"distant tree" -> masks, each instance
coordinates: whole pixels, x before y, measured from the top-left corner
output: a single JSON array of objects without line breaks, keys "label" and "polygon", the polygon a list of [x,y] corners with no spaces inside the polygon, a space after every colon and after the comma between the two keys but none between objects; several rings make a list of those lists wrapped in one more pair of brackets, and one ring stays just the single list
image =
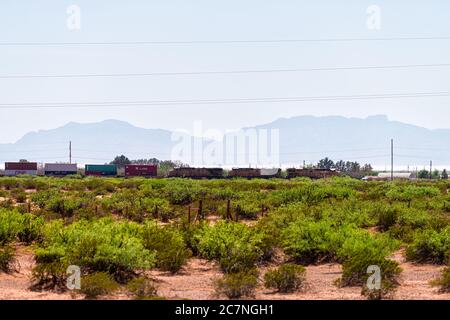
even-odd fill
[{"label": "distant tree", "polygon": [[444,169],[441,174],[441,178],[445,180],[448,180],[449,177],[446,169]]},{"label": "distant tree", "polygon": [[438,171],[437,169],[433,171],[432,175],[432,179],[440,179],[440,174],[439,169]]},{"label": "distant tree", "polygon": [[346,170],[347,172],[358,173],[361,171],[361,167],[359,163],[357,162],[348,162],[350,161],[346,162]]},{"label": "distant tree", "polygon": [[318,162],[317,167],[321,169],[331,169],[335,168],[335,165],[333,161],[327,157],[323,159],[322,159]]},{"label": "distant tree", "polygon": [[373,172],[373,167],[369,164],[365,164],[361,169],[361,171],[366,172],[364,173],[369,173]]},{"label": "distant tree", "polygon": [[116,156],[113,161],[110,162],[110,164],[114,164],[118,166],[119,167],[123,167],[128,164],[130,164],[132,163],[130,159],[123,155],[119,156]]},{"label": "distant tree", "polygon": [[335,165],[336,170],[340,172],[346,172],[346,162],[342,160],[340,160],[336,162]]},{"label": "distant tree", "polygon": [[430,176],[429,172],[427,170],[423,169],[424,170],[420,170],[417,175],[419,179],[428,179]]}]

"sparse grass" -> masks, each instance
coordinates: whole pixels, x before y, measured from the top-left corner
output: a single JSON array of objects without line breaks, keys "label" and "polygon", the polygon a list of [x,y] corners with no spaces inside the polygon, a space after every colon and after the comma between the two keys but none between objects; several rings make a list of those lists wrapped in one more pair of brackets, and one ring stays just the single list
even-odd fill
[{"label": "sparse grass", "polygon": [[102,295],[106,295],[110,294],[119,288],[118,284],[109,274],[102,272],[97,273],[93,273],[85,276],[81,278],[81,287],[80,292],[85,294],[86,299],[96,299]]},{"label": "sparse grass", "polygon": [[292,264],[283,264],[276,269],[268,271],[264,276],[264,284],[266,288],[270,288],[275,289],[280,292],[285,293],[293,292],[301,288],[304,283],[305,279],[305,269],[303,266]]},{"label": "sparse grass", "polygon": [[257,286],[257,278],[256,274],[254,270],[250,271],[242,272],[230,274],[225,274],[222,279],[216,280],[216,293],[220,295],[224,295],[230,299],[237,299],[243,297],[252,297],[255,290]]}]

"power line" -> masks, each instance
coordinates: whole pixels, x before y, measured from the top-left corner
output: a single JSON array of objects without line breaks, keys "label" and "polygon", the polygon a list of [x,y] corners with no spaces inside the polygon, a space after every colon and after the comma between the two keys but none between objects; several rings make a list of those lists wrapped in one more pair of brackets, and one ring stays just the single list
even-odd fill
[{"label": "power line", "polygon": [[249,70],[216,71],[181,72],[162,72],[140,73],[115,73],[93,74],[46,74],[24,75],[0,75],[0,79],[22,79],[45,78],[86,78],[109,77],[137,77],[160,76],[184,76],[207,75],[222,75],[243,74],[276,73],[285,73],[306,72],[323,71],[360,70],[397,69],[426,68],[449,67],[450,64],[445,63],[443,64],[429,64],[407,65],[370,66],[331,67],[317,68],[282,69]]},{"label": "power line", "polygon": [[370,100],[385,99],[413,98],[432,97],[445,97],[450,96],[450,91],[442,92],[427,92],[405,93],[381,94],[358,95],[338,96],[306,96],[304,97],[252,98],[218,99],[166,100],[132,101],[87,102],[60,102],[36,103],[0,104],[0,109],[26,109],[49,108],[73,108],[96,107],[120,107],[143,106],[187,105],[222,104],[235,104],[258,103],[272,103],[295,102],[326,101]]},{"label": "power line", "polygon": [[329,38],[307,39],[269,39],[253,40],[249,39],[237,40],[200,40],[178,41],[110,41],[88,42],[4,42],[0,42],[0,46],[121,46],[154,45],[205,45],[210,44],[214,45],[233,44],[278,44],[283,43],[287,44],[294,43],[308,43],[345,42],[394,41],[425,41],[450,40],[450,36],[441,36],[429,37],[424,36],[420,37],[397,37],[375,38]]}]

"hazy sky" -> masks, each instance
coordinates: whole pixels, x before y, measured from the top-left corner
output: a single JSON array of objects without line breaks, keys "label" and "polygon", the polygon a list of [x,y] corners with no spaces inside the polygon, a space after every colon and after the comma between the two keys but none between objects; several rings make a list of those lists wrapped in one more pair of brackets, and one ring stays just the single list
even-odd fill
[{"label": "hazy sky", "polygon": [[[28,75],[97,74],[258,70],[440,64],[450,64],[450,40],[434,40],[267,43],[218,43],[130,45],[0,46],[0,104],[69,102],[85,102],[257,98],[382,94],[450,91],[450,66],[394,69],[321,71],[268,73],[128,77],[6,79],[1,76]],[[365,38],[418,37],[450,37],[450,2],[445,0],[416,1],[412,0],[367,1],[363,0],[330,1],[272,0],[130,0],[80,0],[76,1],[32,0],[1,0],[0,5],[0,43],[49,42],[194,41]],[[0,143],[13,142],[29,131],[58,127],[70,121],[90,122],[113,118],[127,121],[135,125],[148,128],[191,129],[194,120],[202,120],[205,128],[225,130],[268,122],[280,117],[310,114],[364,117],[375,114],[386,114],[392,119],[432,128],[450,128],[450,96],[401,99],[237,104],[128,107],[124,108],[0,109]],[[66,8],[74,3],[81,8],[81,30],[68,30]],[[370,30],[367,26],[367,7],[377,4],[381,10],[381,30]]]}]

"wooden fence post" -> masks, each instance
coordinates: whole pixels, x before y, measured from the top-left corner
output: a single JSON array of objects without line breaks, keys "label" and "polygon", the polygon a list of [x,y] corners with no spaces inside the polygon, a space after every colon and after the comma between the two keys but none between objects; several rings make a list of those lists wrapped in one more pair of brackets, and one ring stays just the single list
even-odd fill
[{"label": "wooden fence post", "polygon": [[31,203],[29,200],[27,203],[27,209],[28,213],[31,213]]},{"label": "wooden fence post", "polygon": [[200,219],[203,219],[203,215],[202,204],[202,200],[199,200],[198,215]]},{"label": "wooden fence post", "polygon": [[226,214],[226,218],[227,220],[231,220],[232,219],[230,209],[230,202],[232,201],[228,200],[227,201]]},{"label": "wooden fence post", "polygon": [[158,205],[155,205],[154,214],[153,214],[155,219],[158,219],[159,214],[158,209]]},{"label": "wooden fence post", "polygon": [[192,223],[191,222],[191,207],[189,204],[188,209],[188,224]]}]

